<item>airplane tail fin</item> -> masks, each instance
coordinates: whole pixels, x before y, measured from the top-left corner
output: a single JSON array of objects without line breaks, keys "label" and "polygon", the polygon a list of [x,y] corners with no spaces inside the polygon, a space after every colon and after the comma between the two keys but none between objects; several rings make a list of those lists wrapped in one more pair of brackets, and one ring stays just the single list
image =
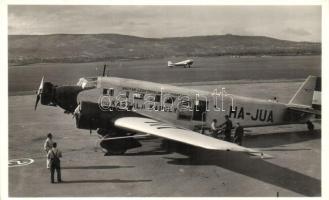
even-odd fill
[{"label": "airplane tail fin", "polygon": [[168,67],[173,67],[174,66],[172,62],[173,61],[168,61]]},{"label": "airplane tail fin", "polygon": [[319,91],[321,86],[321,79],[320,77],[312,76],[308,76],[307,78],[292,98],[289,103],[291,105],[296,105],[301,106],[312,107],[312,103],[314,91]]}]

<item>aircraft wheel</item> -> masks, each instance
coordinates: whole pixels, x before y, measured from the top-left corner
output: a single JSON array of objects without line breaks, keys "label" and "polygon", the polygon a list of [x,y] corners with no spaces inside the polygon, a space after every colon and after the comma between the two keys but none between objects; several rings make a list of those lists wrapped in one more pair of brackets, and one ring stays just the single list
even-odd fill
[{"label": "aircraft wheel", "polygon": [[106,154],[103,155],[107,156],[114,155],[122,155],[126,153],[127,149],[123,148],[121,149],[107,148],[109,147],[105,148],[101,146],[101,150]]},{"label": "aircraft wheel", "polygon": [[112,145],[114,146],[110,145],[114,142],[110,141],[101,141],[100,144],[102,151],[105,152],[105,155],[120,155],[124,154],[127,150],[126,148],[118,146],[119,145]]}]

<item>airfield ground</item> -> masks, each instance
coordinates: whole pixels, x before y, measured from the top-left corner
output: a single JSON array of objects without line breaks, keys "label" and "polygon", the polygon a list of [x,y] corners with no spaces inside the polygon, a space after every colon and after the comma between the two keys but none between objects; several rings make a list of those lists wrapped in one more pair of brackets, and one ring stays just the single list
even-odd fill
[{"label": "airfield ground", "polygon": [[42,77],[44,76],[46,81],[61,85],[68,84],[76,84],[79,78],[84,77],[94,77],[102,74],[104,63],[108,64],[107,73],[111,76],[164,83],[186,83],[189,85],[193,82],[212,82],[212,84],[223,81],[250,80],[254,81],[273,80],[279,80],[304,79],[309,75],[321,76],[321,56],[284,56],[262,57],[248,57],[232,58],[228,56],[222,57],[195,57],[193,67],[188,69],[181,67],[167,68],[167,60],[177,61],[187,59],[185,58],[169,58],[144,60],[122,61],[87,63],[46,63],[34,64],[23,66],[9,66],[9,93],[14,94],[21,93],[25,94],[38,88]]},{"label": "airfield ground", "polygon": [[[312,136],[308,134],[305,125],[290,125],[247,129],[244,146],[262,149],[274,158],[264,160],[240,153],[207,151],[193,147],[188,151],[178,146],[176,152],[168,153],[161,146],[163,139],[142,140],[143,147],[128,151],[128,155],[105,157],[97,145],[97,137],[95,133],[89,135],[89,131],[77,129],[71,115],[64,114],[62,110],[53,107],[39,106],[35,113],[34,109],[35,96],[21,94],[33,94],[43,76],[49,81],[59,85],[76,83],[80,77],[95,76],[101,74],[103,62],[97,63],[63,63],[35,64],[24,66],[9,66],[9,94],[17,96],[9,96],[9,159],[30,158],[36,161],[30,165],[9,168],[9,197],[51,197],[55,196],[68,197],[103,196],[159,196],[163,197],[176,196],[321,196],[321,136],[320,123],[315,123],[316,131]],[[165,83],[206,90],[225,87],[228,93],[260,98],[269,99],[275,96],[282,102],[288,102],[303,80],[309,75],[321,75],[321,56],[279,56],[277,57],[243,57],[239,58],[221,57],[213,57],[193,58],[195,62],[191,69],[177,68],[170,69],[165,65],[169,59],[163,59],[107,62],[110,66],[109,75]],[[63,152],[62,171],[64,183],[51,185],[42,146],[47,132],[54,132],[55,138]],[[176,58],[171,61],[179,61],[185,58]]]},{"label": "airfield ground", "polygon": [[[97,137],[95,133],[89,135],[89,131],[76,129],[74,120],[71,115],[64,114],[62,110],[53,107],[39,106],[35,113],[34,109],[35,96],[29,95],[9,97],[9,159],[26,158],[32,158],[35,162],[29,165],[9,168],[9,197],[52,197],[56,196],[67,197],[104,196],[110,197],[117,196],[158,196],[162,197],[201,196],[293,196],[321,196],[321,136],[320,123],[315,123],[316,130],[313,135],[308,134],[305,125],[291,125],[271,127],[253,128],[248,129],[244,145],[248,147],[260,149],[274,157],[270,159],[263,159],[252,157],[242,153],[208,151],[196,148],[192,148],[187,151],[178,147],[176,152],[169,153],[161,147],[163,139],[142,140],[143,147],[129,151],[125,156],[104,156],[97,144]],[[297,89],[301,82],[287,82],[265,81],[245,84],[237,83],[225,84],[225,88],[233,94],[239,94],[253,97],[270,98],[275,95],[283,102],[287,102]],[[46,167],[46,161],[42,146],[47,132],[52,132],[63,152],[62,167],[63,184],[50,184],[50,175]],[[209,90],[222,86],[216,85],[195,85],[194,88]]]}]

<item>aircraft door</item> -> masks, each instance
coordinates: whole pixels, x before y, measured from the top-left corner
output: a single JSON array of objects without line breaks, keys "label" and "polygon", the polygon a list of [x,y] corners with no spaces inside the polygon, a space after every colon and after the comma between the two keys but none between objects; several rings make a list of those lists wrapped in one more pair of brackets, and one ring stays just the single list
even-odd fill
[{"label": "aircraft door", "polygon": [[193,117],[192,119],[196,121],[206,121],[206,114],[208,103],[209,102],[205,101],[200,100],[196,102],[195,103],[195,104],[193,108]]}]

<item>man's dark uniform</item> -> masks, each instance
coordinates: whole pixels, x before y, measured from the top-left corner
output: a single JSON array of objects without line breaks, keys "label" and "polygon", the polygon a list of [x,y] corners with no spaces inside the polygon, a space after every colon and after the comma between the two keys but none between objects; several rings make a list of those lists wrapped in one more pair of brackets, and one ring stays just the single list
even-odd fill
[{"label": "man's dark uniform", "polygon": [[242,126],[238,126],[235,131],[235,137],[234,135],[235,141],[235,143],[239,144],[241,147],[242,143],[242,139],[244,134],[244,128]]},{"label": "man's dark uniform", "polygon": [[54,183],[54,174],[56,169],[57,174],[57,178],[58,182],[62,182],[61,175],[60,157],[62,157],[62,154],[60,150],[56,148],[57,146],[56,142],[55,144],[54,142],[53,147],[48,153],[48,158],[50,159],[50,163],[51,179],[51,183]]},{"label": "man's dark uniform", "polygon": [[232,121],[229,119],[227,119],[225,123],[225,128],[224,132],[225,136],[225,141],[231,141],[231,132],[232,126],[233,128]]}]

